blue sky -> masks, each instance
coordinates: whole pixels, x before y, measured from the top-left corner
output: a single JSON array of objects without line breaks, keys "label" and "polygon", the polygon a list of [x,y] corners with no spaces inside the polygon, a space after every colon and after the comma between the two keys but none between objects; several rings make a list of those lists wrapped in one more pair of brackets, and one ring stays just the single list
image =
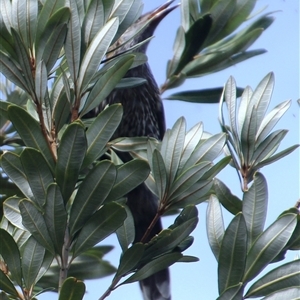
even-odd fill
[{"label": "blue sky", "polygon": [[[208,88],[224,85],[230,75],[234,77],[239,87],[249,85],[254,89],[262,78],[272,70],[275,74],[275,88],[269,109],[288,99],[292,99],[292,105],[278,124],[275,129],[288,129],[289,133],[283,141],[279,150],[282,150],[292,145],[299,143],[299,107],[297,103],[299,96],[299,5],[298,1],[286,0],[276,0],[272,1],[258,0],[256,11],[268,5],[265,12],[274,12],[275,21],[250,49],[264,48],[269,51],[265,54],[251,59],[221,72],[204,77],[188,80],[178,89],[167,91],[163,97],[175,91]],[[173,300],[187,299],[192,300],[200,299],[211,300],[216,299],[218,295],[217,278],[217,263],[208,245],[205,224],[206,204],[204,203],[198,206],[200,219],[197,229],[192,234],[195,238],[195,242],[184,254],[199,256],[200,262],[188,264],[176,264],[171,267],[171,275]],[[266,226],[272,223],[282,211],[293,206],[299,198],[299,151],[295,151],[287,157],[261,170],[268,182],[269,194],[269,205]],[[162,84],[165,79],[166,61],[172,57],[172,50],[175,33],[179,23],[179,8],[167,16],[155,33],[155,37],[151,42],[148,53],[149,62],[158,84]],[[202,120],[205,130],[214,134],[220,132],[218,120],[218,105],[191,104],[182,102],[165,100],[164,102],[167,124],[169,129],[179,117],[185,116],[189,128]],[[115,300],[127,299],[134,300],[142,299],[137,283],[118,288],[106,299]],[[86,282],[88,292],[84,299],[89,300],[98,299],[110,284],[112,277],[99,280]],[[237,174],[229,167],[218,176],[237,196],[242,197]],[[103,245],[113,244],[117,247],[107,258],[116,266],[119,259],[120,249],[114,235],[105,240]],[[146,1],[144,11],[148,11],[160,5],[163,1]],[[289,252],[285,262],[292,260],[299,252]],[[166,216],[163,220],[165,228],[172,223],[172,218]],[[38,297],[43,300],[55,299],[54,293]],[[225,212],[225,225],[229,223],[232,217]],[[270,267],[274,268],[278,264],[274,264]]]}]

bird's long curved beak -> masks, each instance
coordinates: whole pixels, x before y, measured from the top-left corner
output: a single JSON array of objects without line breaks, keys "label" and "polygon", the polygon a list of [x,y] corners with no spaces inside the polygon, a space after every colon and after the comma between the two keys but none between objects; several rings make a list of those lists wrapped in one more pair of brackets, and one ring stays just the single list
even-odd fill
[{"label": "bird's long curved beak", "polygon": [[163,18],[180,5],[180,3],[170,7],[170,5],[176,0],[171,0],[169,1],[152,11],[147,14],[147,19],[150,20],[155,21],[159,23]]}]

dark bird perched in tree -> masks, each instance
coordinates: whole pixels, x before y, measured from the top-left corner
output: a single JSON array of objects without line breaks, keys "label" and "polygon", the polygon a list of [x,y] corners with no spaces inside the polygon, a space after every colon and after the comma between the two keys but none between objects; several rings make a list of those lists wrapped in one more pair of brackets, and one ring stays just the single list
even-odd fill
[{"label": "dark bird perched in tree", "polygon": [[[124,77],[138,77],[146,79],[147,82],[137,87],[124,89],[115,89],[99,107],[92,112],[97,115],[107,104],[121,103],[123,106],[123,117],[120,125],[115,133],[114,138],[121,137],[132,137],[147,136],[162,140],[165,132],[165,119],[163,105],[160,96],[159,89],[148,64],[146,63],[129,70]],[[143,41],[152,36],[157,26],[163,18],[177,6],[169,7],[174,0],[172,0],[153,11],[141,16],[120,38],[111,48],[112,52],[109,56],[115,56],[126,51],[133,46]],[[134,243],[140,241],[157,212],[158,200],[144,184],[136,188],[127,195],[127,203],[133,215],[135,226],[135,238]],[[171,299],[169,281],[169,270],[165,269],[140,282],[140,286],[145,300],[162,300]],[[145,242],[147,242],[162,230],[161,220],[159,220]],[[149,42],[148,42],[133,51],[145,53]],[[137,36],[130,40],[147,22],[149,22],[141,32]],[[121,155],[124,162],[128,161],[130,157]],[[131,41],[120,47],[124,42],[129,40]]]}]

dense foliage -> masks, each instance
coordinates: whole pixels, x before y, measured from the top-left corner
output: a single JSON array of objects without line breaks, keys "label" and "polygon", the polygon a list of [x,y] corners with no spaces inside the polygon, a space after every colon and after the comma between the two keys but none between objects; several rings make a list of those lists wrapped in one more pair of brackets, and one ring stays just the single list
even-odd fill
[{"label": "dense foliage", "polygon": [[[207,232],[210,245],[218,263],[219,299],[240,299],[254,297],[290,299],[299,293],[300,263],[299,259],[281,265],[256,281],[250,288],[246,287],[270,263],[283,260],[286,250],[300,250],[300,224],[299,205],[285,210],[268,228],[264,226],[268,205],[267,181],[260,169],[274,162],[296,149],[297,145],[277,153],[277,149],[287,130],[271,130],[290,106],[290,102],[283,102],[267,113],[274,84],[274,74],[267,74],[253,91],[250,87],[237,88],[234,79],[230,77],[224,88],[181,92],[172,95],[168,98],[196,102],[220,103],[219,119],[222,132],[209,136],[203,132],[203,124],[200,122],[187,131],[184,118],[180,118],[166,133],[162,142],[148,137],[111,139],[122,118],[122,106],[118,104],[108,107],[95,118],[84,120],[82,116],[97,106],[115,88],[128,88],[145,83],[140,78],[122,79],[127,70],[145,62],[146,56],[133,51],[108,59],[110,47],[141,14],[143,3],[139,0],[57,0],[1,0],[0,29],[0,70],[5,82],[1,85],[0,120],[1,163],[0,194],[2,204],[0,234],[0,299],[35,299],[40,292],[53,289],[59,293],[59,299],[83,299],[85,291],[84,280],[115,274],[111,285],[100,299],[106,298],[115,287],[140,280],[177,262],[195,262],[198,258],[182,254],[194,242],[191,234],[198,222],[197,205],[208,200],[207,221]],[[209,1],[183,0],[180,7],[182,19],[174,43],[174,56],[167,64],[167,77],[160,92],[180,85],[189,78],[213,73],[265,52],[264,50],[247,50],[251,45],[274,20],[269,14],[261,15],[240,31],[235,30],[246,22],[257,1],[251,0]],[[126,194],[144,181],[160,202],[156,217],[171,213],[178,215],[173,224],[147,243],[132,244],[134,237],[133,219],[126,205]],[[234,196],[226,185],[215,177],[229,164],[236,169],[240,177],[243,199]],[[116,231],[122,251],[121,258],[116,268],[102,258],[113,248],[99,245],[105,238]],[[117,151],[129,151],[134,159],[124,165],[117,155]],[[222,206],[234,216],[226,229],[223,224]],[[105,153],[107,159],[99,160]]]}]

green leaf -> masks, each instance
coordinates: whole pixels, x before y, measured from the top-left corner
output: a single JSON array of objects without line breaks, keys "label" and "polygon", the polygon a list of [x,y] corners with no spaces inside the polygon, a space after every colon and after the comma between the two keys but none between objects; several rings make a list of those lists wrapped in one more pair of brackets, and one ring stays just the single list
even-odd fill
[{"label": "green leaf", "polygon": [[81,32],[79,14],[76,1],[71,1],[69,2],[71,14],[70,20],[68,24],[68,32],[66,37],[65,46],[64,44],[65,53],[69,69],[70,75],[74,84],[77,83],[77,79],[79,72],[80,63],[81,47]]},{"label": "green leaf", "polygon": [[160,152],[156,149],[153,151],[152,158],[152,173],[155,180],[156,185],[158,193],[158,198],[162,200],[165,194],[167,186],[167,175],[165,165],[162,157]]},{"label": "green leaf", "polygon": [[84,282],[73,277],[68,277],[64,282],[61,288],[59,295],[59,300],[82,300],[85,293],[85,286]]},{"label": "green leaf", "polygon": [[246,261],[247,247],[247,230],[245,220],[242,214],[240,213],[236,215],[228,226],[224,234],[220,250],[218,262],[218,280],[219,294],[221,294],[227,289],[232,286],[239,284],[242,280],[244,273]]},{"label": "green leaf", "polygon": [[52,33],[48,38],[48,39],[45,43],[45,47],[41,55],[41,58],[44,62],[46,66],[48,74],[49,74],[52,68],[53,68],[57,61],[65,40],[67,32],[67,25],[68,24],[64,23],[59,25],[54,29],[54,31],[52,27]]},{"label": "green leaf", "polygon": [[16,281],[19,286],[22,286],[22,279],[21,258],[20,253],[17,245],[12,236],[5,230],[1,228],[0,229],[0,238],[1,242],[0,253],[4,261],[7,266],[10,273],[11,273],[12,279]]},{"label": "green leaf", "polygon": [[19,206],[23,220],[23,224],[33,236],[39,243],[53,254],[55,253],[53,244],[49,235],[46,223],[45,222],[42,214],[31,201],[25,200],[21,200]]},{"label": "green leaf", "polygon": [[124,206],[124,207],[126,211],[127,217],[124,222],[122,226],[118,228],[116,232],[118,240],[123,252],[125,252],[128,248],[129,245],[134,242],[135,237],[135,233],[134,220],[131,212],[128,206]]},{"label": "green leaf", "polygon": [[226,83],[224,91],[225,97],[225,102],[227,106],[228,114],[228,116],[230,123],[231,132],[235,141],[238,142],[238,133],[236,115],[237,104],[236,87],[236,83],[233,77],[231,76],[230,76]]},{"label": "green leaf", "polygon": [[220,203],[217,198],[213,195],[211,195],[208,204],[206,214],[206,227],[208,239],[211,249],[217,261],[219,260],[219,255],[222,242],[225,230],[224,226],[224,222]]},{"label": "green leaf", "polygon": [[296,286],[297,287],[293,287],[281,290],[265,297],[261,300],[269,300],[286,299],[293,299],[297,300],[299,298],[300,288]]},{"label": "green leaf", "polygon": [[261,123],[269,105],[271,98],[274,86],[275,81],[274,74],[271,72],[264,77],[258,85],[256,89],[254,91],[250,100],[249,106],[248,107],[252,110],[254,106],[256,110],[257,120],[257,124],[260,126]]},{"label": "green leaf", "polygon": [[[135,77],[130,77],[126,78],[123,78],[119,81],[115,87],[117,89],[131,88],[140,86],[148,82],[147,81],[147,80],[143,78]],[[131,67],[132,69],[132,64]]]},{"label": "green leaf", "polygon": [[13,225],[23,230],[25,230],[25,229],[22,223],[22,219],[19,208],[18,206],[19,202],[22,198],[21,198],[14,196],[7,199],[3,202],[3,210],[5,218]]},{"label": "green leaf", "polygon": [[[189,235],[195,228],[198,222],[198,217],[193,214],[188,214],[188,216],[183,219],[182,223],[174,228],[165,230],[161,231],[157,236],[152,239],[145,251],[145,255],[144,255],[143,259],[148,260],[152,258],[163,254],[167,252],[172,251],[181,243],[186,240]],[[185,214],[185,208],[180,214]],[[188,206],[189,211],[190,206]]]},{"label": "green leaf", "polygon": [[206,41],[205,40],[205,45],[209,45],[215,43],[220,40],[223,36],[222,32],[224,27],[230,20],[232,15],[233,15],[234,9],[236,5],[237,0],[232,0],[228,1],[216,1],[212,6],[210,10],[211,16],[213,23],[210,31]]},{"label": "green leaf", "polygon": [[[181,56],[174,74],[178,74],[189,62],[193,60],[194,56],[199,53],[200,50],[209,34],[212,24],[213,19],[212,19],[211,15],[204,15],[204,16],[195,21],[191,27],[188,30],[185,35],[185,47]],[[199,32],[202,34],[199,36]]]},{"label": "green leaf", "polygon": [[[174,74],[179,62],[181,59],[183,52],[186,47],[185,42],[185,33],[188,29],[183,25],[184,26],[179,26],[177,30],[176,35],[174,42],[173,49],[173,58],[167,62],[167,78],[171,78],[173,73]],[[181,12],[184,10],[185,3],[180,4]]]},{"label": "green leaf", "polygon": [[202,202],[206,201],[209,196],[208,192],[209,192],[212,186],[212,181],[210,180],[201,180],[192,185],[189,189],[182,193],[177,197],[175,194],[170,204],[167,208],[168,210],[173,211],[177,209],[181,209],[188,205],[193,204],[191,205],[196,205]]},{"label": "green leaf", "polygon": [[178,199],[182,194],[183,193],[187,191],[195,185],[209,169],[210,167],[210,163],[208,162],[202,162],[200,163],[195,165],[187,169],[177,178],[176,179],[172,185],[171,184],[170,190],[168,193],[168,198],[170,202],[174,199]]},{"label": "green leaf", "polygon": [[106,200],[106,202],[116,200],[120,198],[125,195],[139,185],[145,181],[149,174],[149,166],[147,162],[142,160],[138,160],[134,159],[120,166],[117,170],[117,177],[114,185],[109,195]]},{"label": "green leaf", "polygon": [[247,20],[247,18],[253,9],[256,3],[256,0],[241,0],[236,2],[233,14],[231,16],[229,21],[222,29],[222,36],[227,36],[240,26],[241,24]]},{"label": "green leaf", "polygon": [[265,296],[278,291],[281,290],[297,286],[299,284],[300,268],[300,260],[298,259],[293,261],[292,261],[278,267],[269,272],[264,276],[257,281],[250,287],[245,296],[246,297],[260,297]]},{"label": "green leaf", "polygon": [[45,253],[45,248],[42,246],[31,236],[26,243],[23,249],[22,254],[22,268],[24,279],[24,281],[26,289],[30,290],[38,280],[38,274],[42,266]]},{"label": "green leaf", "polygon": [[3,73],[5,77],[22,89],[27,92],[29,92],[29,90],[26,82],[21,71],[20,70],[18,66],[17,68],[18,63],[6,55],[1,51],[0,52],[0,65],[1,73]]},{"label": "green leaf", "polygon": [[134,245],[124,252],[120,260],[120,262],[116,275],[116,277],[121,276],[123,276],[135,269],[135,268],[138,264],[144,253],[145,247],[145,245],[141,243],[135,243]]},{"label": "green leaf", "polygon": [[28,90],[30,95],[34,95],[34,82],[32,74],[32,67],[28,51],[28,49],[24,44],[20,37],[18,32],[13,28],[11,28],[12,36],[15,43],[15,48],[18,59],[18,62],[20,66],[22,74],[23,75],[27,86],[27,90]]},{"label": "green leaf", "polygon": [[[3,300],[9,300],[8,296],[7,295],[7,294],[2,291],[1,293],[0,291],[0,299]],[[0,276],[1,278],[1,274]],[[1,284],[0,286],[1,288]]]},{"label": "green leaf", "polygon": [[12,16],[15,24],[14,28],[17,30],[21,37],[23,42],[27,49],[32,49],[33,46],[37,23],[38,7],[38,0],[30,0],[26,1],[18,0],[13,3],[12,8],[17,10],[15,15]]},{"label": "green leaf", "polygon": [[257,144],[260,144],[267,136],[280,119],[290,106],[291,104],[291,100],[288,100],[278,105],[270,112],[264,117],[260,126],[258,129],[256,140]]},{"label": "green leaf", "polygon": [[226,140],[226,136],[224,133],[220,133],[212,136],[207,139],[198,146],[195,149],[187,160],[184,166],[184,169],[191,167],[196,164],[200,162],[207,162],[211,163],[221,152],[224,147]]},{"label": "green leaf", "polygon": [[282,151],[266,159],[259,163],[254,167],[257,169],[259,169],[276,161],[284,157],[289,154],[295,150],[300,146],[298,145],[293,145]]},{"label": "green leaf", "polygon": [[50,99],[51,103],[54,103],[53,116],[55,123],[56,129],[56,133],[59,133],[62,128],[67,124],[68,124],[70,119],[71,113],[70,103],[65,92],[68,90],[68,86],[65,90],[63,86],[64,84],[62,79],[61,82],[62,87],[60,91],[56,93],[55,88],[57,87],[56,84],[57,80],[54,84],[53,90],[52,90]]},{"label": "green leaf", "polygon": [[70,15],[70,10],[68,7],[64,7],[65,5],[65,0],[58,0],[56,1],[46,0],[39,14],[38,18],[37,31],[35,39],[36,48],[39,50],[43,43],[40,43],[40,38],[44,39],[43,33],[46,34],[46,38],[50,37],[49,36],[48,31],[50,27],[53,29],[61,23],[65,22],[69,19]]},{"label": "green leaf", "polygon": [[[106,276],[114,274],[116,270],[108,261],[103,260],[103,256],[114,248],[111,246],[98,246],[90,249],[86,251],[81,255],[75,258],[72,262],[68,271],[68,276],[72,276],[77,278],[88,279],[97,279],[102,278]],[[58,284],[57,279],[59,276],[60,268],[55,259],[49,269],[38,282],[38,286],[44,288],[52,286],[56,288]]]},{"label": "green leaf", "polygon": [[10,34],[10,28],[14,27],[13,26],[12,19],[12,5],[11,1],[7,0],[4,0],[0,3],[2,4],[1,9],[1,13],[3,20],[4,23],[6,27],[9,31]]},{"label": "green leaf", "polygon": [[95,213],[92,216],[86,223],[80,231],[77,239],[74,246],[74,257],[88,249],[98,243],[117,230],[123,223],[126,218],[126,212],[124,208],[120,205],[116,203],[110,203],[105,205]]},{"label": "green leaf", "polygon": [[189,130],[186,134],[183,149],[181,154],[180,163],[178,169],[178,174],[180,174],[182,169],[189,158],[195,149],[198,144],[199,144],[203,134],[203,123],[199,122]]},{"label": "green leaf", "polygon": [[82,26],[82,31],[85,45],[88,46],[98,31],[103,27],[104,23],[104,9],[103,4],[101,0],[95,0],[90,2],[85,15]]},{"label": "green leaf", "polygon": [[243,207],[242,211],[244,216],[247,227],[248,237],[248,248],[249,250],[253,243],[256,239],[263,231],[266,218],[267,209],[268,205],[268,196],[267,183],[264,177],[261,173],[256,173],[254,177],[254,181],[249,190],[244,192],[243,203]]},{"label": "green leaf", "polygon": [[262,33],[264,29],[258,28],[239,37],[234,40],[229,41],[221,47],[211,49],[211,51],[197,57],[186,66],[182,71],[189,77],[202,76],[200,75],[212,73],[219,69],[224,69],[224,61],[230,60],[233,55],[237,53],[245,51],[249,47],[255,42]]},{"label": "green leaf", "polygon": [[19,296],[18,292],[15,288],[14,285],[4,273],[0,268],[0,288],[3,292],[4,291],[10,295],[15,296],[13,297],[18,298]]},{"label": "green leaf", "polygon": [[243,283],[237,283],[239,284],[230,287],[223,292],[217,299],[218,300],[238,300],[242,299],[243,295],[244,288]]},{"label": "green leaf", "polygon": [[106,23],[100,31],[96,34],[94,38],[91,42],[84,56],[80,65],[79,75],[78,80],[78,85],[82,93],[88,86],[92,78],[98,69],[103,57],[105,54],[113,38],[116,33],[119,23],[117,18],[112,18]]},{"label": "green leaf", "polygon": [[134,59],[134,55],[127,55],[122,57],[110,68],[100,77],[92,88],[87,99],[84,107],[80,114],[83,115],[98,106],[111,92],[115,87],[117,83],[121,80],[128,70],[132,63]]},{"label": "green leaf", "polygon": [[27,147],[31,147],[38,150],[44,157],[50,169],[53,171],[54,167],[54,161],[53,157],[51,153],[50,147],[44,136],[43,136],[41,128],[39,124],[30,114],[20,107],[13,105],[8,107],[8,114],[9,118],[18,132],[21,138]]},{"label": "green leaf", "polygon": [[19,156],[13,153],[9,152],[5,152],[1,157],[1,166],[3,170],[16,185],[26,197],[30,199],[34,199],[34,197],[31,188],[29,184],[23,167]]},{"label": "green leaf", "polygon": [[[39,281],[44,275],[47,272],[54,260],[54,255],[50,253],[50,252],[46,250],[44,255],[42,264],[38,273],[36,276],[36,281],[34,282],[39,282]],[[57,276],[56,278],[56,285],[57,283]],[[50,286],[50,284],[48,284],[48,288]],[[40,283],[36,284],[39,285],[39,284]],[[53,285],[51,285],[51,286],[55,286]]]},{"label": "green leaf", "polygon": [[202,180],[213,180],[218,173],[219,173],[232,161],[232,157],[230,156],[225,156],[215,164],[206,172],[202,178]]},{"label": "green leaf", "polygon": [[34,149],[30,148],[25,148],[21,154],[20,158],[26,178],[27,179],[34,197],[34,201],[39,207],[43,206],[46,200],[46,192],[48,187],[54,180],[51,171],[48,166],[44,158],[40,152]]},{"label": "green leaf", "polygon": [[85,133],[85,130],[82,124],[78,122],[74,122],[67,127],[62,136],[58,150],[58,155],[55,173],[56,173],[56,180],[59,185],[65,202],[69,201],[69,198],[73,192],[75,185],[78,179],[79,172],[81,168],[83,160],[85,156],[87,145]]},{"label": "green leaf", "polygon": [[115,182],[117,173],[114,165],[109,161],[104,160],[95,166],[88,174],[80,185],[71,208],[70,214],[70,218],[69,222],[71,235],[74,235],[87,221],[91,216],[103,203],[109,194]]},{"label": "green leaf", "polygon": [[279,218],[264,231],[256,240],[250,249],[247,258],[246,267],[243,282],[248,282],[254,278],[258,274],[274,259],[283,248],[287,242],[290,238],[293,232],[297,222],[297,215],[289,213],[284,215]]},{"label": "green leaf", "polygon": [[87,166],[103,155],[107,148],[107,144],[113,135],[120,123],[122,118],[123,109],[120,104],[115,104],[102,111],[96,118],[86,131],[87,143],[88,146],[86,156],[83,163],[84,166]]},{"label": "green leaf", "polygon": [[[159,143],[155,138],[149,137],[122,137],[114,140],[110,142],[111,147],[112,147],[117,150],[122,152],[126,152],[143,150],[147,150],[147,146],[150,141],[152,145],[156,145],[152,148],[156,148]],[[145,154],[144,158],[147,159],[147,157]],[[150,157],[151,158],[152,154]]]},{"label": "green leaf", "polygon": [[235,215],[240,212],[242,211],[242,200],[241,200],[237,197],[231,193],[231,192],[223,182],[216,178],[214,180],[214,189],[217,197],[221,204],[230,212]]},{"label": "green leaf", "polygon": [[[172,94],[166,97],[165,99],[172,100],[179,100],[194,103],[206,103],[210,104],[215,103],[219,103],[221,95],[222,95],[223,87],[217,87],[219,88],[214,88],[198,90],[193,90],[180,92]],[[243,93],[243,88],[238,87],[237,90],[237,95],[239,96]]]},{"label": "green leaf", "polygon": [[185,119],[181,116],[176,122],[171,130],[169,135],[165,135],[162,142],[161,147],[161,153],[165,163],[165,167],[169,178],[169,184],[172,184],[176,176],[177,171],[179,166],[181,154],[183,149],[184,144],[186,127],[186,123]]},{"label": "green leaf", "polygon": [[44,61],[40,61],[37,66],[36,68],[35,79],[35,93],[38,100],[41,104],[44,100],[44,99],[47,89],[47,79],[48,81],[47,74],[47,70]]},{"label": "green leaf", "polygon": [[111,265],[108,261],[103,260],[104,255],[112,250],[114,246],[97,246],[92,248],[91,248],[86,251],[74,259],[69,271],[70,276],[75,276],[79,278],[92,279],[97,279],[114,274],[116,271],[115,267]]},{"label": "green leaf", "polygon": [[46,225],[47,225],[48,231],[57,254],[61,255],[67,223],[67,213],[65,209],[63,198],[59,188],[57,184],[53,183],[48,187],[47,192],[46,199],[46,203],[44,207],[45,212],[44,213],[44,217]]},{"label": "green leaf", "polygon": [[260,143],[255,151],[254,151],[252,159],[253,161],[253,165],[255,165],[267,158],[268,158],[276,151],[279,146],[280,143],[288,132],[288,130],[277,130],[273,132]]},{"label": "green leaf", "polygon": [[183,254],[176,252],[172,253],[170,253],[162,256],[153,260],[144,266],[122,283],[123,284],[131,283],[133,282],[142,280],[170,266],[182,258]]}]

